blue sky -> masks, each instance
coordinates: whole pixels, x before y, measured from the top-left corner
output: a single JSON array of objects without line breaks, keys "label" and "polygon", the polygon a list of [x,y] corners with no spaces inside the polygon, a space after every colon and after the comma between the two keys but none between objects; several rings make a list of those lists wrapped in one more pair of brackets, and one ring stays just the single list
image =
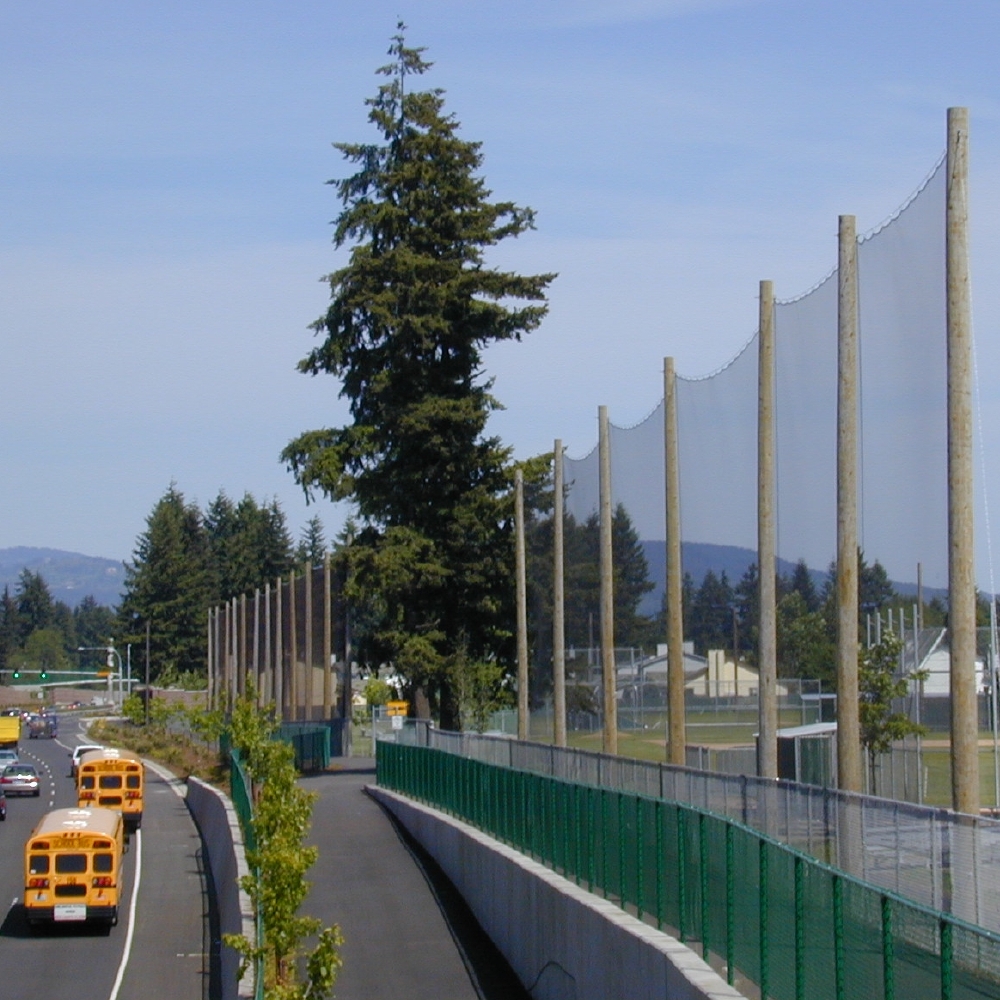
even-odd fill
[{"label": "blue sky", "polygon": [[495,260],[524,272],[557,271],[548,320],[523,343],[490,350],[486,362],[505,410],[492,425],[520,458],[549,449],[557,436],[578,456],[594,443],[599,403],[619,425],[640,421],[661,397],[661,357],[671,354],[681,374],[702,375],[731,358],[755,328],[758,281],[770,277],[782,299],[806,290],[835,265],[837,215],[855,213],[860,232],[879,224],[919,185],[943,150],[947,106],[968,105],[972,123],[973,274],[987,473],[1000,459],[1000,389],[992,386],[1000,359],[1000,86],[996,0],[956,4],[729,0],[347,2],[302,0],[0,3],[0,329],[2,336],[0,546],[46,546],[127,559],[153,505],[171,482],[203,506],[220,491],[281,500],[295,534],[314,512],[334,534],[344,515],[324,501],[308,509],[277,454],[301,430],[342,423],[347,411],[333,379],[295,373],[329,294],[319,278],[344,260],[329,242],[338,204],[326,181],[346,171],[331,142],[372,139],[364,107],[399,16],[435,65],[425,84],[444,88],[466,138],[483,141],[485,179],[496,195],[536,209],[538,230],[499,249]]}]

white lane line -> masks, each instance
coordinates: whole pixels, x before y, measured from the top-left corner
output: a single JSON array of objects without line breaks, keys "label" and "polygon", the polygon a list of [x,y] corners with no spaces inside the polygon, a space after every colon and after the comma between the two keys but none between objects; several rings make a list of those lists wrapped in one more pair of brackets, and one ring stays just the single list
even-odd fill
[{"label": "white lane line", "polygon": [[142,863],[142,845],[141,830],[135,830],[136,846],[136,870],[129,910],[128,927],[122,957],[112,989],[109,1000],[117,1000],[119,992],[130,955],[134,932],[137,900],[141,877]]}]

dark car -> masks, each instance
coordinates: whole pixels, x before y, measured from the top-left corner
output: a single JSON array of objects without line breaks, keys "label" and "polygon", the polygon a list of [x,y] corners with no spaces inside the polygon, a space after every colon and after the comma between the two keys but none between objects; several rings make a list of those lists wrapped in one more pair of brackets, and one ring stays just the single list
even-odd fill
[{"label": "dark car", "polygon": [[27,723],[28,736],[32,739],[37,738],[56,738],[58,731],[58,721],[56,717],[51,715],[40,715],[38,716],[32,716]]},{"label": "dark car", "polygon": [[6,820],[7,808],[6,797],[2,788],[0,788],[0,821]]}]

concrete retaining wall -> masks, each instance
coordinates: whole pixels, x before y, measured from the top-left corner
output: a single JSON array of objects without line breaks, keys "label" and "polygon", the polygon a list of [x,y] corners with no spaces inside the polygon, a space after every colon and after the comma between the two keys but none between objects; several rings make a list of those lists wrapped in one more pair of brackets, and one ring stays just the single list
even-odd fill
[{"label": "concrete retaining wall", "polygon": [[441,866],[535,1000],[606,1000],[615,996],[632,1000],[738,1000],[742,997],[689,948],[526,857],[453,818],[381,788],[369,786],[369,793],[387,808]]},{"label": "concrete retaining wall", "polygon": [[[250,899],[239,887],[239,879],[248,873],[241,830],[235,810],[229,798],[210,785],[193,776],[188,779],[187,804],[198,826],[209,863],[219,912],[220,933],[242,934],[253,941],[255,937],[254,913]],[[221,982],[223,1000],[242,1000],[254,997],[254,977],[251,968],[241,980],[239,976],[240,957],[231,947],[221,945]]]}]

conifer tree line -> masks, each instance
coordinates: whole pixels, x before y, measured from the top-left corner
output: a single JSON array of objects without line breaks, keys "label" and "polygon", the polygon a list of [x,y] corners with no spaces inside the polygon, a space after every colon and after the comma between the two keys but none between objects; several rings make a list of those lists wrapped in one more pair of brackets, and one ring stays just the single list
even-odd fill
[{"label": "conifer tree line", "polygon": [[190,686],[203,686],[207,673],[206,620],[208,609],[240,594],[253,593],[304,562],[320,563],[328,549],[319,517],[309,520],[297,545],[293,541],[284,512],[277,500],[258,502],[249,492],[235,502],[223,490],[202,510],[172,483],[154,506],[137,541],[132,561],[126,564],[124,594],[115,619],[116,646],[130,642],[145,647],[146,621],[150,623],[150,677],[159,684],[180,683]]}]

